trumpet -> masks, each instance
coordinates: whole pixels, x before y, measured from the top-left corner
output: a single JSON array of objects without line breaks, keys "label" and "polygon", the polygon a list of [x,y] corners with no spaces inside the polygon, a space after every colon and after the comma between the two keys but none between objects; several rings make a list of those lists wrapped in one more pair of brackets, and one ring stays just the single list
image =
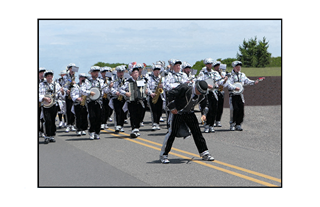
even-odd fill
[{"label": "trumpet", "polygon": [[162,78],[160,78],[160,80],[158,84],[155,92],[157,94],[153,97],[152,102],[154,104],[156,104],[158,101],[160,94],[164,93],[163,92],[163,89],[158,87],[160,86],[160,85],[162,81]]}]

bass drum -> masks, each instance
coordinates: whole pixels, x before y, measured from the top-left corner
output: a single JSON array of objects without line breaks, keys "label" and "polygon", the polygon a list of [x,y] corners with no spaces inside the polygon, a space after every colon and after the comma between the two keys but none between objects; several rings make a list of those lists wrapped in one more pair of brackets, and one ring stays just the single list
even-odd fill
[{"label": "bass drum", "polygon": [[233,85],[236,87],[240,88],[240,90],[238,91],[234,90],[232,93],[235,95],[239,95],[243,93],[244,89],[244,88],[241,82],[237,82]]},{"label": "bass drum", "polygon": [[90,92],[94,92],[96,94],[92,96],[90,94],[89,99],[92,101],[94,101],[100,98],[101,94],[100,89],[97,87],[92,87],[90,90]]}]

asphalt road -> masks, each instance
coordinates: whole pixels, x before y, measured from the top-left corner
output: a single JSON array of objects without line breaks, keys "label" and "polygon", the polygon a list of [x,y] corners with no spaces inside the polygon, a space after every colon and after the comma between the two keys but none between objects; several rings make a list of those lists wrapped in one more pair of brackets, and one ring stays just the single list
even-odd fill
[{"label": "asphalt road", "polygon": [[[161,124],[162,129],[157,131],[151,131],[150,112],[145,113],[145,126],[140,128],[140,137],[133,140],[129,136],[131,129],[130,124],[124,125],[125,133],[114,134],[113,123],[108,122],[109,129],[101,131],[100,140],[89,140],[89,134],[77,137],[75,132],[65,133],[65,129],[57,129],[56,143],[43,144],[44,139],[39,137],[38,160],[38,187],[45,187],[265,187],[269,186],[276,187],[282,187],[281,126],[281,105],[276,106],[246,106],[243,127],[244,131],[229,131],[229,109],[225,107],[222,119],[222,127],[216,127],[216,133],[204,134],[210,153],[215,157],[215,161],[211,162],[201,160],[196,148],[192,137],[185,140],[177,137],[169,154],[170,164],[162,164],[159,160],[160,149],[166,133],[166,123]],[[200,113],[196,113],[199,118]]]}]

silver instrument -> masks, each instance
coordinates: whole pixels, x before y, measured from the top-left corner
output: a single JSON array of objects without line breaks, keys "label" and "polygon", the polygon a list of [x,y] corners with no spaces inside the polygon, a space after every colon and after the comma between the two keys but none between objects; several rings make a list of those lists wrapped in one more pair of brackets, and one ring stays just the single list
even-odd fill
[{"label": "silver instrument", "polygon": [[131,95],[129,98],[129,101],[134,101],[134,93],[133,86],[133,82],[130,82],[129,85],[129,91]]},{"label": "silver instrument", "polygon": [[240,88],[240,90],[239,91],[235,90],[234,90],[231,92],[235,95],[239,95],[243,93],[244,89],[243,84],[241,82],[237,82],[233,84],[234,86]]},{"label": "silver instrument", "polygon": [[100,89],[97,87],[92,87],[90,90],[90,92],[94,92],[95,93],[92,97],[90,94],[89,99],[92,101],[94,101],[100,98],[101,94]]}]

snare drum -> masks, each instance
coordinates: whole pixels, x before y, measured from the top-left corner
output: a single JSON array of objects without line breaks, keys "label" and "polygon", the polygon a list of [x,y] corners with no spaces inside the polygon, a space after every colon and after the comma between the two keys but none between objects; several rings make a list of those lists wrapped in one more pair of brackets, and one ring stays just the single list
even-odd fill
[{"label": "snare drum", "polygon": [[97,87],[92,87],[90,90],[90,92],[94,92],[96,94],[92,96],[90,94],[89,99],[92,101],[94,101],[100,98],[101,94],[100,89]]},{"label": "snare drum", "polygon": [[240,90],[238,91],[234,90],[231,92],[235,95],[239,95],[243,93],[244,89],[243,84],[241,82],[237,82],[233,85],[236,87],[240,88]]}]

